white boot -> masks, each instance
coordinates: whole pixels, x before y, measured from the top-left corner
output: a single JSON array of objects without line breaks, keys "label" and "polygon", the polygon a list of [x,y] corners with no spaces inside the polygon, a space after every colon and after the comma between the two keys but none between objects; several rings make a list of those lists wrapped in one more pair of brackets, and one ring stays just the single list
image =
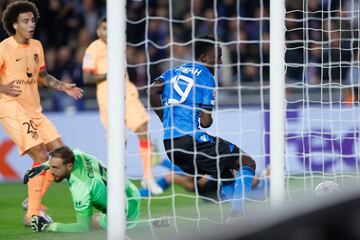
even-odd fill
[{"label": "white boot", "polygon": [[149,178],[151,179],[143,179],[141,182],[142,187],[147,188],[149,189],[152,195],[159,195],[163,193],[163,189],[155,182],[153,178]]}]

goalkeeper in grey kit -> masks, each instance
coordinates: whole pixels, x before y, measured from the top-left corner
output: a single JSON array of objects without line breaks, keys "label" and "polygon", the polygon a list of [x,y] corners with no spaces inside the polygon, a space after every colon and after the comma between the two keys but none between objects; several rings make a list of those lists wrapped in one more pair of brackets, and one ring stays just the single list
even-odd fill
[{"label": "goalkeeper in grey kit", "polygon": [[[107,225],[107,190],[106,185],[107,178],[106,169],[98,159],[77,149],[73,150],[67,147],[61,147],[50,152],[50,160],[42,164],[27,171],[24,178],[24,182],[27,182],[29,178],[33,177],[43,172],[44,170],[49,169],[54,177],[54,181],[58,183],[67,178],[73,202],[73,205],[76,212],[76,223],[67,224],[54,222],[49,224],[40,216],[33,216],[31,227],[34,232],[48,231],[55,232],[84,232],[89,231],[91,227],[98,229],[106,229]],[[135,226],[140,213],[140,195],[136,186],[127,179],[125,189],[127,201],[126,208],[127,221],[128,221],[127,227],[130,228]],[[93,215],[93,207],[101,212]]]}]

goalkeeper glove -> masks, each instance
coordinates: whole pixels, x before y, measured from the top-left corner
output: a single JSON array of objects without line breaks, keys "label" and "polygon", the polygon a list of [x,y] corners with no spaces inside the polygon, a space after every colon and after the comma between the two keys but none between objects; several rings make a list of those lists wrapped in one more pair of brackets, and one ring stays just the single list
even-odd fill
[{"label": "goalkeeper glove", "polygon": [[43,164],[36,166],[26,171],[26,172],[23,179],[23,183],[26,184],[27,184],[28,181],[32,178],[38,175],[39,175],[45,171],[49,169],[49,167],[45,165],[41,165]]},{"label": "goalkeeper glove", "polygon": [[48,228],[49,224],[47,220],[44,217],[40,216],[33,215],[32,218],[31,223],[31,227],[34,233],[35,232],[40,232],[44,231]]}]

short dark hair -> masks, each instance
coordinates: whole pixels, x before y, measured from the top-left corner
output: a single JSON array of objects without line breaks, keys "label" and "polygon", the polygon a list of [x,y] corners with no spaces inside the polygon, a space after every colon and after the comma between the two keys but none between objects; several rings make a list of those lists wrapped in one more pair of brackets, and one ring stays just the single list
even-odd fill
[{"label": "short dark hair", "polygon": [[19,14],[28,12],[32,12],[34,15],[36,21],[38,20],[40,16],[37,8],[35,4],[31,2],[23,0],[19,1],[15,1],[9,4],[6,8],[3,13],[2,21],[4,30],[9,34],[7,35],[15,35],[16,31],[13,27],[13,24],[18,21],[17,20]]},{"label": "short dark hair", "polygon": [[64,147],[60,147],[54,150],[49,153],[50,157],[55,157],[63,159],[63,164],[65,165],[70,163],[74,163],[75,159],[75,156],[72,150],[67,146],[62,146]]},{"label": "short dark hair", "polygon": [[108,17],[104,16],[100,18],[97,23],[97,28],[99,28],[101,24],[101,23],[106,22],[107,22],[107,18]]},{"label": "short dark hair", "polygon": [[199,59],[202,54],[206,54],[207,53],[211,50],[215,49],[215,38],[212,36],[208,35],[204,35],[196,38],[195,43],[195,58],[196,60]]}]

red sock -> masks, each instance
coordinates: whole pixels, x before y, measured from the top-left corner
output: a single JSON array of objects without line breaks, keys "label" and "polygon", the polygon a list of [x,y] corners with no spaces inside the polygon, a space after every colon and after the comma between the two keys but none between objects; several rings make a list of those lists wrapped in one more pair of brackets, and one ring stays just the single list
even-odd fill
[{"label": "red sock", "polygon": [[48,170],[44,172],[43,171],[44,177],[45,178],[43,182],[41,195],[43,198],[45,194],[53,182],[54,178],[53,176],[50,172],[50,170]]},{"label": "red sock", "polygon": [[[42,195],[42,187],[44,180],[44,175],[42,174],[30,179],[28,183],[28,201],[29,205],[28,207],[27,214],[26,212],[27,217],[31,217],[34,215],[38,215],[40,210]],[[33,167],[42,164],[39,162],[33,162]]]},{"label": "red sock", "polygon": [[152,145],[150,141],[146,139],[141,139],[139,142],[140,151],[140,155],[142,160],[144,173],[144,178],[147,179],[151,179],[152,177],[152,155],[153,151],[152,149]]}]

